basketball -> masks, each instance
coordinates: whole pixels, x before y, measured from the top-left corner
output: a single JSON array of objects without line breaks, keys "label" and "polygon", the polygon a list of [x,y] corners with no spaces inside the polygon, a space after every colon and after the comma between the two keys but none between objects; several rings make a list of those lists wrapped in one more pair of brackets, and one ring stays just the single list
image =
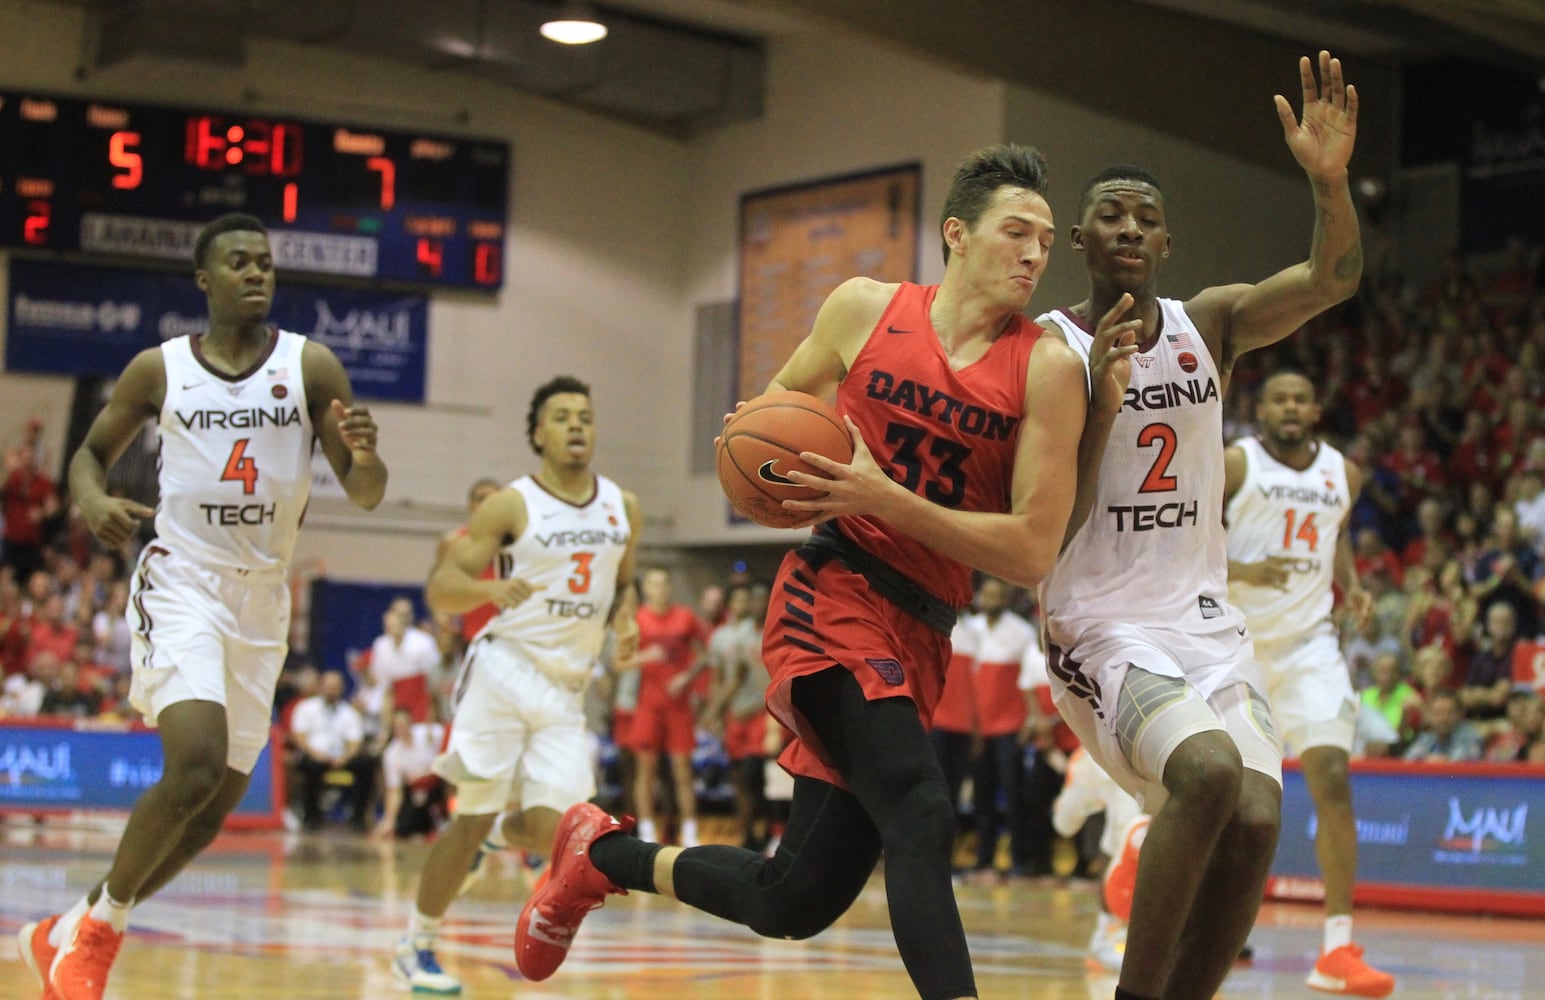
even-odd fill
[{"label": "basketball", "polygon": [[797,391],[781,391],[762,395],[741,408],[724,428],[717,453],[717,472],[723,491],[738,514],[767,527],[787,527],[807,518],[808,512],[784,509],[780,504],[784,499],[806,500],[820,498],[826,494],[787,480],[789,470],[821,475],[820,471],[800,460],[800,452],[814,452],[838,462],[850,462],[854,451],[850,434],[834,407],[817,397]]}]

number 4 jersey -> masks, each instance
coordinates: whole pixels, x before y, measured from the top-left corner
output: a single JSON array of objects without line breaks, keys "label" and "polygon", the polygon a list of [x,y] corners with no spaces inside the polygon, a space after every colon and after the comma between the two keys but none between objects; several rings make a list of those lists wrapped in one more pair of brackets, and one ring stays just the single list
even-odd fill
[{"label": "number 4 jersey", "polygon": [[[1070,649],[1087,625],[1101,620],[1164,627],[1191,633],[1218,633],[1231,625],[1243,635],[1244,617],[1227,602],[1227,557],[1221,510],[1224,490],[1221,378],[1204,340],[1178,300],[1159,299],[1161,319],[1156,345],[1134,356],[1130,382],[1104,454],[1094,503],[1084,524],[1059,559],[1043,588],[1048,630],[1054,643]],[[1070,313],[1060,310],[1037,319],[1047,329],[1056,327],[1087,361],[1094,337]]]},{"label": "number 4 jersey", "polygon": [[313,431],[304,386],[302,359],[305,337],[275,330],[268,354],[245,372],[233,376],[213,369],[201,356],[201,336],[183,336],[166,341],[161,348],[167,387],[158,422],[158,461],[160,497],[155,524],[161,543],[186,559],[209,567],[256,572],[282,571],[289,562],[310,492]]}]

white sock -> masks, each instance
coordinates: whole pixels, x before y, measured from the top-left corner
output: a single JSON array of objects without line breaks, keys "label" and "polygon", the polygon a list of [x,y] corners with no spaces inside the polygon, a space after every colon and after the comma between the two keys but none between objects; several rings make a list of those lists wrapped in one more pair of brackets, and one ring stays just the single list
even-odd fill
[{"label": "white sock", "polygon": [[1322,953],[1328,953],[1351,943],[1353,919],[1351,915],[1329,916],[1325,921]]},{"label": "white sock", "polygon": [[485,839],[485,844],[490,844],[501,850],[507,849],[510,845],[504,830],[505,819],[511,814],[506,810],[497,815],[491,828]]},{"label": "white sock", "polygon": [[409,936],[412,946],[418,950],[428,950],[433,948],[437,940],[442,918],[427,916],[415,910],[410,920],[409,931]]},{"label": "white sock", "polygon": [[695,819],[684,819],[681,824],[680,836],[681,846],[686,847],[694,847],[699,845],[697,823]]},{"label": "white sock", "polygon": [[638,835],[640,840],[651,843],[658,842],[657,831],[655,823],[652,819],[641,819],[638,824]]},{"label": "white sock", "polygon": [[65,943],[65,934],[72,931],[82,917],[89,911],[91,906],[86,897],[82,897],[79,901],[61,915],[51,928],[48,938],[50,945],[55,948],[61,948]]},{"label": "white sock", "polygon": [[133,902],[120,902],[113,899],[104,887],[96,903],[91,906],[90,915],[93,919],[108,923],[116,932],[121,933],[126,931],[129,912]]}]

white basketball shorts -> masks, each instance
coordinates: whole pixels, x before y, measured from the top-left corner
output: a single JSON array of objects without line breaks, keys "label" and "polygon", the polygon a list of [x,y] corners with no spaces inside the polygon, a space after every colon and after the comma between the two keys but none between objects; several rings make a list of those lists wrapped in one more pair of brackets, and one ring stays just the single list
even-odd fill
[{"label": "white basketball shorts", "polygon": [[537,667],[515,644],[494,636],[483,636],[472,644],[463,665],[449,743],[434,765],[435,772],[457,786],[457,813],[467,815],[496,814],[514,800],[524,809],[542,805],[560,812],[595,795],[595,772],[583,711],[584,678],[561,684]]},{"label": "white basketball shorts", "polygon": [[1357,705],[1347,665],[1334,635],[1315,634],[1298,641],[1266,644],[1257,642],[1257,657],[1266,673],[1267,693],[1284,744],[1292,756],[1297,756],[1314,747],[1334,747],[1350,753],[1356,728]]},{"label": "white basketball shorts", "polygon": [[209,701],[225,706],[227,721],[227,764],[230,769],[249,775],[270,738],[273,695],[287,653],[290,618],[290,591],[282,573],[246,573],[208,568],[183,559],[158,543],[151,543],[142,553],[133,577],[127,617],[131,630],[131,702],[152,726],[167,707],[185,701]]}]

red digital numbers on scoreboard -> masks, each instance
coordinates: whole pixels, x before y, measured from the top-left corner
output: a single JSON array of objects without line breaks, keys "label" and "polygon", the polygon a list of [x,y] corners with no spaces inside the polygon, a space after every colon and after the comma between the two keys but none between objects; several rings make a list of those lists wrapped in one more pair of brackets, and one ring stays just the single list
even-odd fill
[{"label": "red digital numbers on scoreboard", "polygon": [[444,245],[440,240],[422,238],[417,241],[416,255],[419,267],[424,276],[430,278],[439,278],[443,270]]},{"label": "red digital numbers on scoreboard", "polygon": [[304,156],[301,126],[295,124],[250,120],[231,123],[219,115],[198,115],[187,118],[184,159],[189,164],[204,170],[219,171],[238,169],[248,173],[287,177],[297,176],[301,172]]},{"label": "red digital numbers on scoreboard", "polygon": [[473,272],[474,281],[480,285],[498,286],[502,278],[502,245],[498,243],[480,242],[475,245],[474,253]]},{"label": "red digital numbers on scoreboard", "polygon": [[124,190],[132,190],[139,187],[143,179],[143,156],[137,151],[141,141],[141,133],[134,131],[116,131],[110,136],[108,157],[110,164],[120,172],[113,175],[111,181],[112,187]]},{"label": "red digital numbers on scoreboard", "polygon": [[31,200],[26,203],[22,232],[24,242],[31,245],[42,246],[48,243],[48,231],[52,215],[52,207],[50,202],[38,200]]}]

